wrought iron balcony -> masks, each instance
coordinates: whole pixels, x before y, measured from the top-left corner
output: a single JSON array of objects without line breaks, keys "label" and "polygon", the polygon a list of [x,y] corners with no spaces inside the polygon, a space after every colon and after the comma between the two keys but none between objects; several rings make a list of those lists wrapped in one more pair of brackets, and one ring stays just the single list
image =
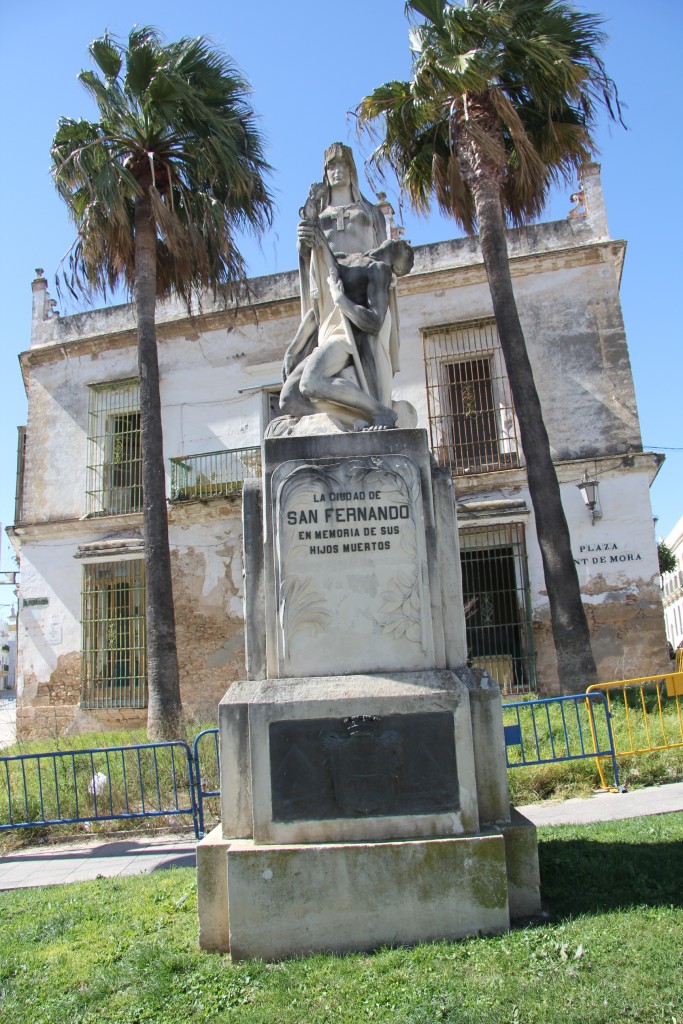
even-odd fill
[{"label": "wrought iron balcony", "polygon": [[261,470],[261,454],[260,447],[225,450],[171,459],[171,491],[170,498],[171,502],[197,500],[241,494],[244,479],[259,477]]}]

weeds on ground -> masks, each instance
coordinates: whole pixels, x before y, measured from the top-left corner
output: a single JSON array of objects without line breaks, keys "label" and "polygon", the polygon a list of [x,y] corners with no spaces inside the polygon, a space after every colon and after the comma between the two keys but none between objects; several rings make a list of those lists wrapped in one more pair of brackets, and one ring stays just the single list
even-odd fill
[{"label": "weeds on ground", "polygon": [[[508,759],[511,764],[549,759],[547,763],[510,768],[508,774],[512,803],[519,804],[587,795],[603,785],[596,758],[589,756],[593,750],[608,751],[610,747],[605,704],[596,697],[591,705],[584,699],[534,707],[530,700],[518,708],[503,704],[503,719],[506,726],[520,726],[522,744],[508,747]],[[627,697],[617,694],[610,697],[611,731],[617,756],[619,785],[630,788],[683,781],[683,721],[679,699],[666,698],[664,687],[660,687],[661,692]],[[611,757],[601,757],[604,778],[608,787],[615,785]],[[642,748],[648,753],[629,753]],[[664,749],[647,750],[658,745]],[[550,758],[568,758],[551,762]]]},{"label": "weeds on ground", "polygon": [[[170,758],[166,752],[156,763],[148,753],[141,756],[139,765],[135,754],[126,754],[122,760],[107,763],[104,755],[97,755],[91,763],[88,755],[76,755],[76,791],[73,787],[74,768],[69,757],[61,764],[57,778],[63,782],[59,809],[64,817],[84,817],[94,800],[88,789],[95,771],[107,776],[107,785],[98,799],[105,811],[111,797],[111,808],[125,808],[126,793],[130,791],[133,810],[141,807],[139,780],[135,779],[139,768],[144,791],[150,793],[159,806],[170,807],[175,796],[189,806],[189,793],[182,777],[182,764],[176,760],[176,793],[173,789],[174,773],[169,770]],[[588,795],[602,786],[595,758],[510,768],[508,772],[511,800],[516,805]],[[160,817],[113,820],[0,831],[0,852],[27,845],[86,834],[96,836],[128,830],[192,829],[190,815],[169,815]],[[55,773],[42,771],[40,779],[35,763],[24,772],[16,761],[10,770],[0,771],[0,825],[9,821],[10,809],[14,820],[22,820],[19,813],[26,809],[37,818],[41,809],[41,787],[43,791],[42,810],[57,816]],[[629,789],[683,780],[683,746],[644,754],[619,756],[619,783]],[[57,740],[37,740],[16,745],[3,751],[4,757],[20,754],[35,754],[55,750],[79,752],[92,747],[129,746],[146,742],[144,729],[63,737]],[[213,737],[205,737],[200,757],[204,790],[218,789],[219,780]],[[577,744],[578,727],[572,719],[551,718],[550,725],[556,749],[560,751],[566,728],[570,743]],[[210,798],[204,804],[206,829],[210,830],[219,818],[218,798]],[[634,711],[631,724],[634,741],[646,743],[645,724]],[[534,737],[529,721],[522,718],[524,739],[527,751],[533,751]],[[665,721],[669,734],[675,738],[676,710],[669,707]],[[612,781],[610,760],[603,759],[603,769],[608,782]],[[190,744],[197,733],[212,726],[195,727],[189,739]],[[613,710],[619,727],[619,705],[613,703]],[[15,805],[11,807],[7,794],[8,782]],[[127,763],[132,764],[123,786],[123,777]],[[79,796],[79,815],[75,813],[75,795]],[[582,724],[584,737],[589,735],[585,719]]]},{"label": "weeds on ground", "polygon": [[[601,788],[601,780],[594,757],[586,760],[554,763],[507,770],[511,802],[516,805],[536,803],[546,800],[559,800],[590,795]],[[620,785],[628,789],[634,789],[683,781],[683,747],[637,755],[619,756],[618,760]],[[609,786],[614,784],[609,760],[603,760],[603,767]]]},{"label": "weeds on ground", "polygon": [[[81,833],[94,834],[122,830],[167,827],[179,829],[192,827],[192,813],[175,813],[191,807],[190,786],[190,767],[184,746],[135,747],[147,743],[143,729],[124,732],[89,734],[18,744],[3,751],[0,761],[0,825],[41,820],[74,819],[72,824],[14,828],[0,833],[0,849],[10,849],[45,839]],[[203,788],[209,790],[218,788],[218,766],[214,736],[206,736],[200,746]],[[207,817],[217,813],[216,800],[207,806]],[[155,812],[153,817],[136,817],[146,812]],[[190,750],[194,736],[189,737]],[[26,760],[17,755],[30,755]]]}]

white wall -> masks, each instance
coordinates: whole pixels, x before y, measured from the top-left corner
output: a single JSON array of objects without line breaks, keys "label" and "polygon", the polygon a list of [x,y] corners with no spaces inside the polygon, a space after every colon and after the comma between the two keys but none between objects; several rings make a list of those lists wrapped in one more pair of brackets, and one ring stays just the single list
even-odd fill
[{"label": "white wall", "polygon": [[664,540],[676,558],[677,566],[675,572],[665,574],[662,579],[662,593],[665,615],[667,637],[675,650],[683,641],[683,516]]},{"label": "white wall", "polygon": [[[84,526],[80,535],[38,543],[26,543],[22,545],[21,568],[21,606],[19,620],[18,645],[20,653],[20,665],[16,687],[21,694],[26,683],[33,687],[37,684],[48,682],[61,656],[80,650],[81,642],[80,609],[82,564],[73,557],[77,546],[93,539]],[[25,601],[47,599],[47,605],[25,607]]]}]

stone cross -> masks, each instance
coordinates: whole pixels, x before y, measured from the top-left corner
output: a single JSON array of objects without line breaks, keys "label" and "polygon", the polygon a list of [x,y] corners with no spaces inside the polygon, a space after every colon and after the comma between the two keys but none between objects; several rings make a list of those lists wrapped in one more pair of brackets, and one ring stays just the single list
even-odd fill
[{"label": "stone cross", "polygon": [[348,207],[342,207],[337,208],[336,212],[337,218],[337,222],[336,226],[338,231],[345,231],[345,224],[344,217],[350,219],[351,213]]}]

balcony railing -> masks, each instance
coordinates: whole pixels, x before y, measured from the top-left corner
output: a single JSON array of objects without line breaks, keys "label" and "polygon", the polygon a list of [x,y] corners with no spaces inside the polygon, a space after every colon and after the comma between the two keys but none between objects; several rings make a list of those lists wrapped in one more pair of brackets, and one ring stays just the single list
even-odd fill
[{"label": "balcony railing", "polygon": [[670,597],[677,594],[681,590],[683,589],[683,570],[674,570],[674,572],[665,576],[663,580],[663,592],[665,597]]},{"label": "balcony railing", "polygon": [[261,474],[261,452],[259,447],[225,450],[171,459],[171,501],[187,501],[234,495],[241,493],[244,480],[257,477]]}]

